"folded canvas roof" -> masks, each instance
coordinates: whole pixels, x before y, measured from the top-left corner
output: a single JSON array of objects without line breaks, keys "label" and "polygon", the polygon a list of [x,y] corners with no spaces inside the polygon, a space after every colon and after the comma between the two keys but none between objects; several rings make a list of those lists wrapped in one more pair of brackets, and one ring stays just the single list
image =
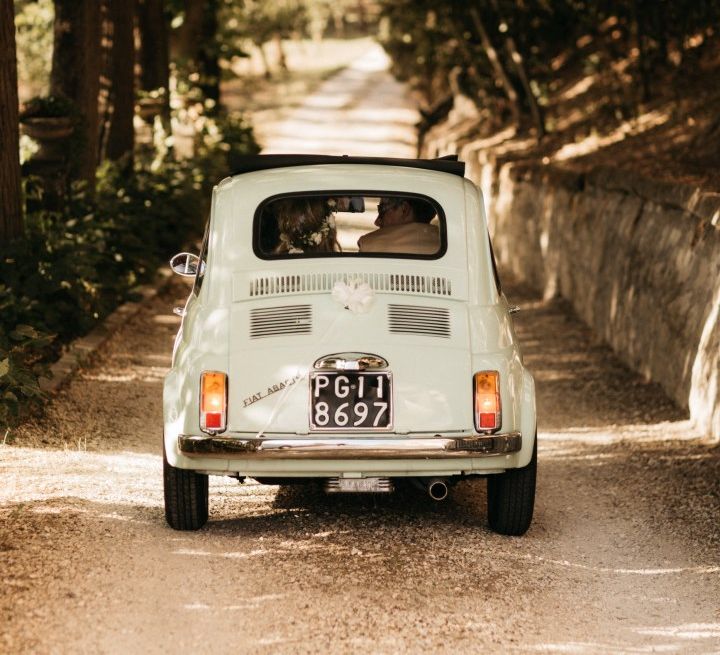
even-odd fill
[{"label": "folded canvas roof", "polygon": [[270,169],[300,166],[332,164],[357,164],[407,167],[433,170],[464,177],[465,163],[457,160],[456,155],[437,159],[414,159],[375,157],[337,156],[306,154],[263,154],[242,156],[238,158],[239,165],[233,173],[235,175],[251,172]]}]

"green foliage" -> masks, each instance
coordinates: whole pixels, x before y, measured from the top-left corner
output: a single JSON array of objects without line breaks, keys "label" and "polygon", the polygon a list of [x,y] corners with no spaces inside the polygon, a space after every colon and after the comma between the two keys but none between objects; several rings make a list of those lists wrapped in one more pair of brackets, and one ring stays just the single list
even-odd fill
[{"label": "green foliage", "polygon": [[[506,101],[503,87],[490,61],[473,16],[476,11],[502,66],[516,89],[521,90],[514,60],[519,56],[536,97],[542,104],[563,63],[579,63],[589,74],[619,68],[628,72],[637,88],[643,87],[643,97],[636,93],[636,102],[644,101],[661,82],[664,73],[680,76],[693,70],[693,62],[707,40],[717,37],[717,25],[720,20],[720,1],[699,2],[692,0],[639,0],[616,2],[601,0],[523,0],[486,0],[470,3],[459,0],[382,0],[381,41],[393,60],[394,73],[416,87],[429,108],[452,92],[451,80],[457,80],[465,94],[475,99],[479,107],[497,113]],[[527,104],[519,109],[527,112]]]},{"label": "green foliage", "polygon": [[[52,339],[50,335],[41,332],[27,324],[17,324],[10,328],[0,323],[0,426],[9,425],[18,419],[21,407],[36,405],[45,397],[38,383],[39,378],[48,375],[48,367],[43,358]],[[10,304],[8,288],[0,284],[0,314]]]},{"label": "green foliage", "polygon": [[43,92],[47,90],[50,73],[52,52],[54,9],[53,0],[15,0],[16,45],[18,65],[18,76],[30,94]]},{"label": "green foliage", "polygon": [[[260,153],[260,148],[254,138],[252,127],[241,117],[230,115],[217,118],[216,123],[219,133],[222,137],[215,145],[217,152],[221,152],[224,156],[215,164],[221,168],[221,175],[224,176],[238,169],[238,157],[245,155]],[[209,157],[214,148],[207,153]]]},{"label": "green foliage", "polygon": [[232,155],[258,152],[251,128],[240,120],[227,118],[214,128],[213,138],[206,141],[192,160],[166,161],[155,171],[142,162],[128,175],[126,162],[106,163],[99,169],[96,192],[91,197],[82,185],[76,185],[62,208],[50,210],[38,184],[26,179],[25,192],[27,207],[24,238],[0,246],[0,426],[17,421],[21,410],[43,401],[37,381],[46,371],[46,362],[68,341],[88,331],[129,296],[136,285],[150,280],[158,266],[191,239],[199,237],[205,220],[212,186],[228,173]]},{"label": "green foliage", "polygon": [[223,25],[223,42],[233,42],[231,37],[251,39],[257,46],[265,43],[276,34],[286,38],[294,32],[304,31],[307,20],[305,3],[298,0],[248,0],[239,9],[236,3],[231,0],[225,0],[221,9],[221,25]]}]

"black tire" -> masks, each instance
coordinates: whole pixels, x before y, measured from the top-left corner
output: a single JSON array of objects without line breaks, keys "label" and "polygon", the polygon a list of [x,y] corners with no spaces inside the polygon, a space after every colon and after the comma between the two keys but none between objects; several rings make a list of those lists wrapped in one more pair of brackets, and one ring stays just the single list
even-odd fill
[{"label": "black tire", "polygon": [[169,526],[176,530],[198,530],[206,524],[208,517],[209,482],[208,475],[174,467],[168,463],[165,453],[163,451],[164,459],[163,465],[165,513],[166,520]]},{"label": "black tire", "polygon": [[497,533],[510,536],[521,536],[529,529],[533,515],[535,496],[537,464],[537,439],[535,438],[532,457],[528,465],[521,468],[508,470],[504,473],[489,476],[487,489],[488,521],[490,528]]}]

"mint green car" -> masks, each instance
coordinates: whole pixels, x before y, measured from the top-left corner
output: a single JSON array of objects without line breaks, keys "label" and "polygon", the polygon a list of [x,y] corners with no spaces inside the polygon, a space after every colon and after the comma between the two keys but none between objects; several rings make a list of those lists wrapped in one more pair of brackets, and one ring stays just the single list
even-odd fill
[{"label": "mint green car", "polygon": [[450,160],[416,160],[298,155],[260,155],[247,158],[238,173],[220,182],[214,190],[211,215],[200,255],[181,253],[170,260],[174,272],[195,278],[175,343],[172,367],[164,382],[164,484],[166,517],[171,528],[197,530],[208,521],[208,475],[251,477],[265,484],[321,482],[328,493],[389,493],[404,479],[441,501],[459,479],[488,479],[488,525],[500,534],[521,535],[530,527],[534,504],[537,455],[534,380],[523,363],[511,318],[513,312],[499,286],[480,190],[464,177],[464,164]]}]

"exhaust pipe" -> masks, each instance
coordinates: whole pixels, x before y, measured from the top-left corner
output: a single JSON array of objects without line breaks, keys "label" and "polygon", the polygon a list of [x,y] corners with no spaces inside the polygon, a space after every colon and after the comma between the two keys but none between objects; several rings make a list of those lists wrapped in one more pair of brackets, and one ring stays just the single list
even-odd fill
[{"label": "exhaust pipe", "polygon": [[441,501],[447,498],[449,491],[449,486],[447,478],[420,478],[411,478],[412,484],[421,490],[426,492],[434,501]]},{"label": "exhaust pipe", "polygon": [[436,501],[441,501],[447,498],[449,491],[448,485],[444,479],[432,478],[427,483],[427,492],[432,499]]}]

